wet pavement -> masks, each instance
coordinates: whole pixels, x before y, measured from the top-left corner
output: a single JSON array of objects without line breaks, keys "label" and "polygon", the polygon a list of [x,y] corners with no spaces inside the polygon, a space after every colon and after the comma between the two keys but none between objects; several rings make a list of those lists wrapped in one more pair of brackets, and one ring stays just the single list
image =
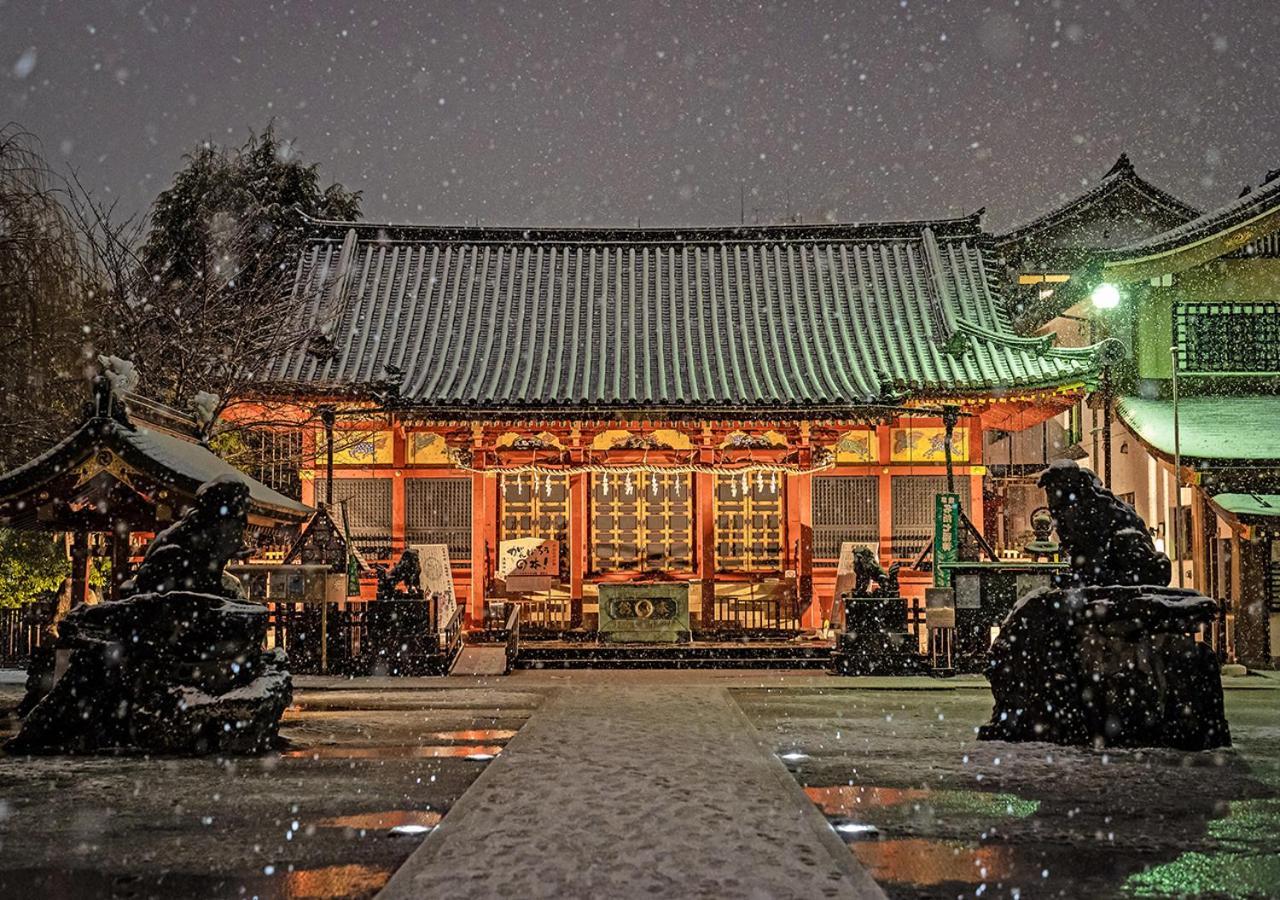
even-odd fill
[{"label": "wet pavement", "polygon": [[[497,688],[478,679],[471,685],[439,680],[429,689],[368,689],[354,682],[300,690],[281,727],[288,744],[280,753],[248,759],[147,759],[127,756],[38,758],[0,757],[0,897],[111,898],[365,898],[373,896],[519,729],[542,700],[541,693]],[[0,689],[0,710],[16,704],[21,692],[7,685]],[[0,741],[13,731],[16,721],[0,719]]]},{"label": "wet pavement", "polygon": [[926,690],[846,690],[839,685],[734,691],[735,698],[863,865],[892,898],[1035,897],[1189,897],[1256,898],[1280,896],[1280,689],[1280,683],[1258,682],[1258,690],[1227,690],[1226,706],[1236,746],[1226,752],[1099,751],[1034,744],[978,742],[973,730],[991,713],[991,694],[980,686]]},{"label": "wet pavement", "polygon": [[535,672],[512,679],[512,684],[543,684],[553,689],[536,714],[397,873],[381,895],[388,900],[441,896],[475,898],[679,897],[875,898],[884,896],[791,779],[728,695],[727,685],[780,681],[777,676],[718,677],[720,673],[598,671]]},{"label": "wet pavement", "polygon": [[[623,896],[834,896],[867,893],[866,874],[894,897],[1280,897],[1280,678],[1230,681],[1225,703],[1236,746],[1225,752],[1095,751],[1030,744],[979,743],[973,732],[991,710],[986,684],[966,679],[852,679],[788,672],[547,671],[490,679],[300,679],[296,705],[286,715],[282,752],[256,759],[0,758],[0,897],[157,897],[366,898],[388,887],[388,896]],[[19,688],[0,684],[0,710],[18,702]],[[0,736],[17,725],[0,717]]]}]

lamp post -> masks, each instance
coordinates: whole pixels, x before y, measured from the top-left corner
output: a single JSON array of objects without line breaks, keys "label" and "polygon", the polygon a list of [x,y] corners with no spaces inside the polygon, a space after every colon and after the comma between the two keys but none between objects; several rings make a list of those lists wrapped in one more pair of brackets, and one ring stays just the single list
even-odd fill
[{"label": "lamp post", "polygon": [[1173,525],[1174,543],[1177,569],[1178,587],[1184,587],[1184,569],[1182,557],[1181,518],[1181,469],[1178,368],[1178,348],[1176,342],[1171,348],[1171,364],[1173,427],[1175,491]]},{"label": "lamp post", "polygon": [[320,409],[320,416],[324,430],[326,449],[326,505],[331,507],[333,503],[334,473],[334,429],[336,412],[332,406],[325,406]]},{"label": "lamp post", "polygon": [[[1112,407],[1114,391],[1114,384],[1110,365],[1103,365],[1101,375],[1101,387],[1103,406],[1103,483],[1109,490],[1112,484]],[[1100,310],[1109,311],[1119,307],[1122,297],[1121,292],[1115,284],[1103,282],[1095,286],[1090,295],[1094,307]]]},{"label": "lamp post", "polygon": [[1112,483],[1112,410],[1114,387],[1111,371],[1111,365],[1102,367],[1101,378],[1101,387],[1103,406],[1103,475],[1104,485],[1110,490]]}]

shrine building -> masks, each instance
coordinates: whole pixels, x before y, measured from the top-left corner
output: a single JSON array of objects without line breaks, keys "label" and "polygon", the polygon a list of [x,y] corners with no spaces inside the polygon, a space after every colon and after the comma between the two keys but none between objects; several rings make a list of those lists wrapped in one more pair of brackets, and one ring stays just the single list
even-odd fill
[{"label": "shrine building", "polygon": [[[1006,268],[977,217],[874,224],[599,230],[424,227],[316,221],[297,268],[293,299],[306,310],[306,340],[274,362],[242,416],[290,407],[327,410],[334,439],[310,423],[301,435],[301,495],[307,505],[333,501],[365,559],[391,560],[410,544],[446,544],[469,626],[479,627],[493,598],[520,596],[526,627],[559,633],[596,628],[601,585],[641,582],[687,584],[694,633],[777,633],[818,629],[830,616],[838,554],[847,541],[871,547],[883,564],[900,562],[903,593],[918,606],[933,575],[915,566],[933,538],[936,496],[950,484],[977,530],[983,530],[984,432],[1029,428],[1071,408],[1096,385],[1096,348],[1059,348],[1050,336],[1019,336],[1006,309]],[[500,550],[516,538],[557,542],[548,580],[535,590],[512,590]]]}]

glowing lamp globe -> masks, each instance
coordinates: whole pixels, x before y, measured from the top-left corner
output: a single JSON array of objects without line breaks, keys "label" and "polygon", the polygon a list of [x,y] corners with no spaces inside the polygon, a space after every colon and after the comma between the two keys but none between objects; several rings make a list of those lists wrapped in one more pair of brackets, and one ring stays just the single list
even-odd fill
[{"label": "glowing lamp globe", "polygon": [[1093,290],[1091,296],[1092,303],[1096,308],[1105,310],[1114,309],[1119,305],[1121,298],[1119,289],[1113,284],[1104,282],[1096,286]]}]

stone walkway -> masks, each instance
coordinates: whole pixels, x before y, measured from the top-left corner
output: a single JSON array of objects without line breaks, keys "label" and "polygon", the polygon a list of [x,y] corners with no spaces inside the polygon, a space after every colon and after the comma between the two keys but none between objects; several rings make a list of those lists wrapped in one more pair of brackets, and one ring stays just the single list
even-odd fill
[{"label": "stone walkway", "polygon": [[460,897],[884,897],[756,732],[720,683],[679,673],[628,673],[621,679],[602,672],[568,676],[385,887],[381,898]]}]

